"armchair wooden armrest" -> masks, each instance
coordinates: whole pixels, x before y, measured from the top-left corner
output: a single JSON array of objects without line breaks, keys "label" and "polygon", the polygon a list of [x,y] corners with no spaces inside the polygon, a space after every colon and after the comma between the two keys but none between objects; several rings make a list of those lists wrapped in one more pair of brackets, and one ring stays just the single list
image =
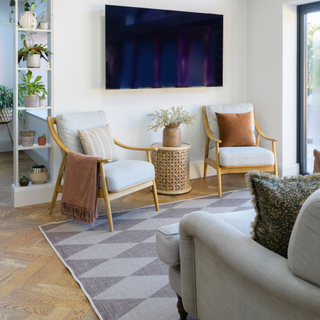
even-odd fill
[{"label": "armchair wooden armrest", "polygon": [[120,142],[115,139],[113,139],[115,144],[123,148],[131,150],[142,151],[156,151],[159,149],[156,147],[134,147],[128,146]]},{"label": "armchair wooden armrest", "polygon": [[[269,137],[264,134],[261,130],[255,118],[255,127],[257,131],[258,135],[258,137],[260,136],[265,139],[271,141],[276,142],[280,141],[278,139]],[[258,141],[258,138],[257,139]]]},{"label": "armchair wooden armrest", "polygon": [[52,136],[52,137],[60,148],[66,153],[69,153],[67,152],[71,150],[70,149],[66,147],[59,137],[54,127],[54,126],[57,122],[55,117],[47,117],[47,121],[49,130]]},{"label": "armchair wooden armrest", "polygon": [[113,161],[110,159],[101,159],[97,161],[99,162],[97,163],[108,163]]}]

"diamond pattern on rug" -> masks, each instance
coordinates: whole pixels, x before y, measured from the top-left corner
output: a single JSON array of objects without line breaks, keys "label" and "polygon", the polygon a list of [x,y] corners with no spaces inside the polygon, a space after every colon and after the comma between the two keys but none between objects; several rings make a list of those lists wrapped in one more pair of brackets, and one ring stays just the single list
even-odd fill
[{"label": "diamond pattern on rug", "polygon": [[[224,193],[221,198],[215,195],[160,205],[160,211],[156,211],[153,206],[113,213],[113,218],[115,231],[110,234],[106,215],[100,215],[93,226],[83,223],[68,221],[50,224],[40,227],[50,244],[73,275],[76,281],[80,284],[93,307],[99,319],[118,320],[178,320],[179,316],[176,306],[177,300],[175,292],[170,287],[168,277],[168,267],[158,259],[155,248],[155,232],[159,227],[179,222],[183,215],[195,211],[205,211],[213,214],[252,209],[251,196],[248,190]],[[198,320],[190,315],[187,320]]]}]

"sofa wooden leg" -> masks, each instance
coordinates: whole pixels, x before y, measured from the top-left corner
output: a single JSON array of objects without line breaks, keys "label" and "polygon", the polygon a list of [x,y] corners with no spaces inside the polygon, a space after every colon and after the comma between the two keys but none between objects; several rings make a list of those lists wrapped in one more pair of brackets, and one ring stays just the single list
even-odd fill
[{"label": "sofa wooden leg", "polygon": [[188,314],[184,309],[182,301],[182,298],[177,294],[178,301],[177,304],[178,312],[180,316],[180,320],[186,320],[188,315]]}]

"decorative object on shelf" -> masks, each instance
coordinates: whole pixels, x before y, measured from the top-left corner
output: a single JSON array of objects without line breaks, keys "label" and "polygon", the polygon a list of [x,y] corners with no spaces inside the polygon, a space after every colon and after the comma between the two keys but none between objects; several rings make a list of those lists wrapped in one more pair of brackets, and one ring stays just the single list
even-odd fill
[{"label": "decorative object on shelf", "polygon": [[21,130],[20,133],[22,144],[23,147],[28,147],[33,146],[34,141],[36,132],[35,130]]},{"label": "decorative object on shelf", "polygon": [[38,137],[38,145],[46,145],[46,134],[42,134],[42,135]]},{"label": "decorative object on shelf", "polygon": [[52,68],[51,67],[49,62],[47,62],[46,67],[48,69]]},{"label": "decorative object on shelf", "polygon": [[[21,60],[26,61],[28,69],[29,68],[39,68],[40,66],[40,58],[42,58],[48,62],[48,58],[47,60],[49,54],[53,54],[48,49],[44,47],[46,45],[39,44],[41,45],[36,44],[34,45],[28,46],[26,40],[24,40],[23,43],[23,48],[19,49],[18,54],[18,62],[19,64]],[[38,60],[38,64],[39,65],[35,66],[35,62],[37,62]]]},{"label": "decorative object on shelf", "polygon": [[34,165],[30,170],[29,177],[30,181],[34,184],[41,184],[45,183],[48,179],[49,176],[48,173],[46,166],[42,165]]},{"label": "decorative object on shelf", "polygon": [[42,93],[48,96],[48,94],[46,90],[45,89],[45,85],[41,82],[42,76],[37,76],[35,80],[36,81],[31,82],[32,77],[32,71],[31,73],[30,69],[24,77],[18,77],[24,82],[19,84],[19,92],[24,92],[25,94],[23,95],[25,107],[30,108],[37,107],[38,95]]},{"label": "decorative object on shelf", "polygon": [[181,131],[179,127],[181,124],[185,124],[188,127],[193,124],[196,119],[197,119],[197,115],[193,116],[190,116],[189,113],[184,110],[182,106],[177,108],[173,107],[171,109],[165,110],[161,109],[160,112],[156,111],[152,114],[148,114],[151,118],[152,121],[156,121],[155,125],[150,125],[148,130],[152,130],[156,132],[161,127],[165,126],[165,129],[163,131],[163,147],[181,147]]},{"label": "decorative object on shelf", "polygon": [[29,182],[29,178],[24,174],[21,178],[20,181],[20,185],[21,187],[28,186]]},{"label": "decorative object on shelf", "polygon": [[45,14],[43,14],[41,18],[40,27],[40,29],[47,30],[48,28],[48,22],[45,21]]},{"label": "decorative object on shelf", "polygon": [[20,15],[20,22],[19,22],[21,27],[27,29],[35,29],[37,26],[37,15],[35,12],[25,11],[27,12],[22,12]]},{"label": "decorative object on shelf", "polygon": [[39,107],[46,107],[46,98],[44,93],[43,95],[39,97]]}]

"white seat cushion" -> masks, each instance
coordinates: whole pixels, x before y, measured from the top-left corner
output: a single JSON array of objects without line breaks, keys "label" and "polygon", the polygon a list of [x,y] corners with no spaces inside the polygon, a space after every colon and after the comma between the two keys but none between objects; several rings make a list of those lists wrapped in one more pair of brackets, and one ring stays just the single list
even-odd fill
[{"label": "white seat cushion", "polygon": [[[154,179],[155,176],[154,165],[146,161],[132,160],[118,160],[118,161],[107,163],[103,165],[105,173],[106,180],[109,192],[115,191],[140,183],[149,180]],[[101,180],[100,182],[100,188],[102,188]]]},{"label": "white seat cushion", "polygon": [[[264,148],[258,147],[226,147],[224,148],[219,148],[219,154],[220,166],[243,166],[264,165],[274,165],[274,154],[269,150]],[[209,151],[208,157],[216,162],[216,148],[211,148]]]}]

